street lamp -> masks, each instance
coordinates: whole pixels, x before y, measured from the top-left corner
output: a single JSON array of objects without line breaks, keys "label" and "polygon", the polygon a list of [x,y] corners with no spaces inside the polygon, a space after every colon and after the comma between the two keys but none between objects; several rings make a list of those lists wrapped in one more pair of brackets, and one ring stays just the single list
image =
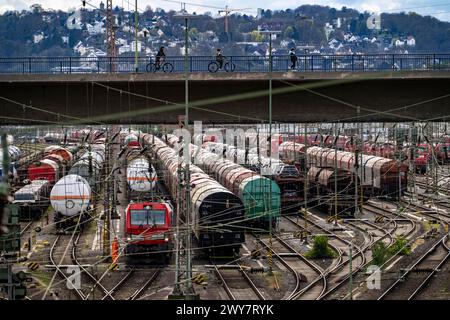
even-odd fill
[{"label": "street lamp", "polygon": [[[195,299],[195,294],[193,289],[191,280],[192,278],[191,253],[191,236],[189,231],[190,219],[190,162],[189,153],[184,157],[186,158],[185,165],[185,170],[186,194],[185,201],[186,203],[185,208],[186,224],[187,228],[186,243],[186,287],[185,298],[190,299]],[[189,94],[188,79],[189,75],[188,40],[188,20],[198,17],[194,14],[189,14],[186,10],[182,10],[181,12],[174,15],[174,18],[182,18],[185,22],[185,61],[184,65],[185,77],[185,113],[184,128],[189,131]],[[176,276],[176,283],[178,280],[179,270],[177,265]]]}]

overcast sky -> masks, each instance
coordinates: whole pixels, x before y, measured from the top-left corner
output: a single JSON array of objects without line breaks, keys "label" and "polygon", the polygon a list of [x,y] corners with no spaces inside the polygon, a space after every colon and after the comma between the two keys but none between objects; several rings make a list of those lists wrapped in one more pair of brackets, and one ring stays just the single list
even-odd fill
[{"label": "overcast sky", "polygon": [[[309,4],[328,5],[339,9],[344,6],[362,11],[381,12],[386,12],[413,11],[423,15],[431,15],[441,20],[450,21],[450,0],[288,0],[197,0],[185,0],[187,3],[200,4],[208,6],[221,7],[227,5],[232,8],[249,8],[248,14],[256,13],[257,8],[270,9],[274,10],[279,9],[295,8],[303,4]],[[7,10],[20,10],[29,8],[29,6],[35,3],[41,4],[44,8],[61,9],[66,10],[70,8],[81,6],[81,0],[0,0],[0,14]],[[149,5],[153,8],[160,7],[166,9],[180,10],[180,4],[161,0],[138,0],[138,10],[144,10]],[[195,12],[199,13],[209,11],[214,14],[217,14],[217,9],[192,5],[186,5],[186,9],[190,12]],[[133,9],[135,0],[113,0],[113,5]],[[97,7],[101,0],[86,0]]]}]

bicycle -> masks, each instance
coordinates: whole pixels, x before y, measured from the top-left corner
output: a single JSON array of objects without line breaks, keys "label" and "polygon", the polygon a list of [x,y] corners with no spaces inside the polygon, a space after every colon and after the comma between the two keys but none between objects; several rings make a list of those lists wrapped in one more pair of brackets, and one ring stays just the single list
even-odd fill
[{"label": "bicycle", "polygon": [[[220,66],[219,62],[215,61],[213,61],[208,64],[208,71],[212,73],[216,73],[220,68]],[[223,66],[225,71],[228,72],[232,72],[234,71],[236,66],[235,65],[234,63],[230,61],[226,61],[224,65]]]},{"label": "bicycle", "polygon": [[156,62],[151,62],[147,64],[146,69],[147,72],[158,72],[156,71],[161,70],[165,73],[170,73],[172,72],[174,67],[173,66],[172,64],[163,60],[159,62],[159,66]]}]

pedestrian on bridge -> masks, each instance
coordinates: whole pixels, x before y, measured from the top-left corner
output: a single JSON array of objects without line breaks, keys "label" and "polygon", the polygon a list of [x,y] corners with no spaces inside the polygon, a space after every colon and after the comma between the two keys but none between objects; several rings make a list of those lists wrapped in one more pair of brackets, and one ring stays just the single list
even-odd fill
[{"label": "pedestrian on bridge", "polygon": [[298,59],[296,54],[295,52],[295,48],[291,48],[290,52],[289,53],[291,64],[291,70],[295,70],[297,62]]}]

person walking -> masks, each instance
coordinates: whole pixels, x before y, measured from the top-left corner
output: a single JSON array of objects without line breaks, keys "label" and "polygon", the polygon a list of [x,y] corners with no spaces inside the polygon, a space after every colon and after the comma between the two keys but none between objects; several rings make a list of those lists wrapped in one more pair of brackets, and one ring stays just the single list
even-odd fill
[{"label": "person walking", "polygon": [[289,53],[291,64],[291,70],[295,70],[297,62],[298,59],[296,54],[295,52],[295,48],[291,48],[290,52]]}]

